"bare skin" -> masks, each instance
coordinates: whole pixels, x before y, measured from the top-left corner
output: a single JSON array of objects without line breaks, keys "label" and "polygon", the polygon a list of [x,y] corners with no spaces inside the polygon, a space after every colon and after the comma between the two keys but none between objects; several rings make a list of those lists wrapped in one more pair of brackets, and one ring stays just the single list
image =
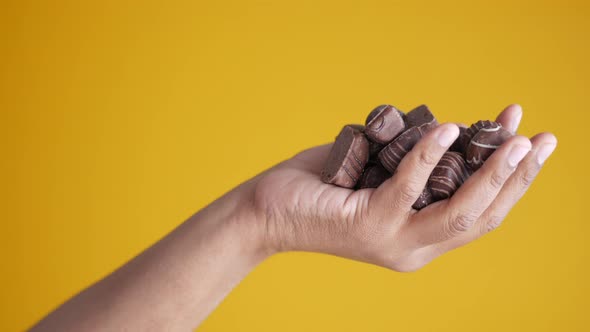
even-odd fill
[{"label": "bare skin", "polygon": [[[111,274],[67,301],[34,326],[30,331],[159,331],[163,330],[184,331],[196,328],[230,291],[258,264],[273,254],[286,251],[308,251],[326,253],[382,266],[400,272],[415,271],[442,254],[472,241],[499,226],[514,205],[524,194],[557,144],[555,136],[549,133],[540,133],[530,139],[516,135],[500,147],[485,163],[451,198],[433,204],[418,212],[410,207],[421,192],[432,170],[444,152],[458,135],[458,126],[450,123],[441,125],[426,135],[403,160],[394,176],[377,188],[354,191],[322,183],[318,175],[332,145],[328,144],[306,150],[245,182],[201,210],[157,243]],[[520,105],[510,105],[496,119],[514,132],[522,114]]]}]

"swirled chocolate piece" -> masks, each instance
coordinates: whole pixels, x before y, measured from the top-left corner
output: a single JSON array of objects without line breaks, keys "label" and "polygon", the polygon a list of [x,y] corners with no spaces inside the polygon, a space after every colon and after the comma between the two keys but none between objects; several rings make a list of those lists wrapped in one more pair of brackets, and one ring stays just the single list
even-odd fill
[{"label": "swirled chocolate piece", "polygon": [[404,156],[410,151],[419,140],[429,129],[429,123],[421,126],[409,128],[381,150],[378,155],[378,158],[381,163],[392,175]]},{"label": "swirled chocolate piece", "polygon": [[419,210],[425,207],[433,202],[433,198],[428,186],[426,186],[416,201],[412,206],[413,209]]},{"label": "swirled chocolate piece", "polygon": [[471,173],[464,160],[463,155],[457,152],[447,151],[444,154],[437,165],[434,169],[429,178],[428,183],[434,201],[445,199],[451,197],[454,193],[467,179]]},{"label": "swirled chocolate piece", "polygon": [[367,117],[365,124],[365,133],[370,140],[380,144],[386,144],[390,142],[406,128],[403,113],[391,105],[380,105],[371,111]]},{"label": "swirled chocolate piece", "polygon": [[466,155],[466,159],[467,163],[474,171],[480,168],[483,164],[500,145],[514,135],[500,125],[496,127],[483,128],[472,138],[467,148]]},{"label": "swirled chocolate piece", "polygon": [[472,138],[483,128],[494,128],[502,126],[498,123],[493,121],[487,120],[480,120],[473,124],[468,128],[462,132],[460,134],[456,141],[455,149],[452,150],[454,151],[460,152],[466,155],[467,148]]},{"label": "swirled chocolate piece", "polygon": [[358,183],[358,189],[369,188],[376,188],[392,176],[382,165],[378,164],[374,164],[365,168],[365,170],[361,176]]},{"label": "swirled chocolate piece", "polygon": [[406,114],[406,123],[407,127],[418,127],[428,125],[429,129],[432,129],[438,125],[438,123],[436,119],[429,109],[426,105],[421,105]]},{"label": "swirled chocolate piece", "polygon": [[320,176],[323,182],[328,183],[347,188],[353,188],[361,175],[369,157],[369,144],[364,134],[355,125],[345,125],[337,137],[335,142],[332,147]]}]

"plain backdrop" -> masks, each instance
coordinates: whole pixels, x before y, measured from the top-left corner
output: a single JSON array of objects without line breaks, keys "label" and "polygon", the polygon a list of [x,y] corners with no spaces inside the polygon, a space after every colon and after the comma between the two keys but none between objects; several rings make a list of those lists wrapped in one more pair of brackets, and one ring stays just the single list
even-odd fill
[{"label": "plain backdrop", "polygon": [[533,186],[497,231],[474,243],[445,255],[416,273],[404,274],[326,255],[298,253],[276,255],[256,268],[202,325],[200,331],[584,331],[590,323],[588,187],[588,116],[590,6],[585,1],[200,1],[1,1],[0,6],[0,270],[0,330],[23,330],[77,292],[112,271],[169,232],[196,211],[241,182],[305,148],[332,141],[344,123],[362,123],[373,106],[388,102],[405,111],[425,102],[442,122],[492,119],[509,103],[520,103],[525,111],[520,133],[529,136],[544,130],[555,132],[560,144]]}]

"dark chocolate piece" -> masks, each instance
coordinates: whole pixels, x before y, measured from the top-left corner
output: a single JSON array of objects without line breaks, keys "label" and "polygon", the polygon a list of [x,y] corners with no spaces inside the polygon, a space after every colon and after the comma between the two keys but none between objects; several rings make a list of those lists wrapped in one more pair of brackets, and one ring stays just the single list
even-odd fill
[{"label": "dark chocolate piece", "polygon": [[371,141],[370,139],[369,142],[369,154],[371,159],[375,158],[385,145]]},{"label": "dark chocolate piece", "polygon": [[358,183],[358,189],[369,188],[376,188],[392,176],[381,164],[376,164],[371,166],[366,167]]},{"label": "dark chocolate piece", "polygon": [[480,168],[483,164],[500,145],[514,135],[500,125],[494,127],[480,129],[478,133],[472,138],[467,148],[466,155],[466,159],[467,163],[474,171]]},{"label": "dark chocolate piece", "polygon": [[378,156],[378,158],[381,163],[392,175],[402,159],[426,133],[429,129],[429,124],[426,124],[419,127],[412,127],[404,132],[382,149]]},{"label": "dark chocolate piece", "polygon": [[368,114],[365,124],[365,133],[369,139],[377,143],[386,144],[390,142],[403,131],[406,127],[403,117],[403,113],[391,105],[379,105],[372,111]]},{"label": "dark chocolate piece", "polygon": [[361,175],[369,157],[369,144],[364,134],[356,127],[351,125],[344,126],[333,145],[323,169],[321,173],[321,180],[326,183],[329,183],[348,188],[353,188]]},{"label": "dark chocolate piece", "polygon": [[429,178],[428,183],[434,201],[445,199],[451,197],[454,193],[467,179],[470,176],[471,172],[467,166],[462,154],[451,151],[446,151],[434,169]]},{"label": "dark chocolate piece", "polygon": [[[352,128],[357,130],[363,133],[364,133],[365,127],[364,125],[360,124],[349,124],[345,126],[353,127]],[[334,139],[336,140],[338,137],[337,135]]]},{"label": "dark chocolate piece", "polygon": [[473,124],[468,128],[462,132],[460,134],[456,141],[456,151],[461,153],[466,154],[468,145],[473,137],[483,128],[493,128],[501,126],[499,123],[493,121],[487,120],[480,120]]},{"label": "dark chocolate piece", "polygon": [[412,206],[413,209],[419,210],[425,207],[433,202],[433,198],[431,193],[428,187],[426,186],[416,201]]},{"label": "dark chocolate piece", "polygon": [[406,123],[407,127],[417,127],[425,125],[428,125],[429,129],[435,128],[438,124],[437,120],[426,105],[421,105],[406,114]]},{"label": "dark chocolate piece", "polygon": [[453,143],[449,149],[451,151],[459,152],[463,154],[465,153],[464,149],[461,144],[459,137],[461,137],[467,129],[467,127],[463,125],[459,124],[458,125],[459,129],[459,133],[458,137]]}]

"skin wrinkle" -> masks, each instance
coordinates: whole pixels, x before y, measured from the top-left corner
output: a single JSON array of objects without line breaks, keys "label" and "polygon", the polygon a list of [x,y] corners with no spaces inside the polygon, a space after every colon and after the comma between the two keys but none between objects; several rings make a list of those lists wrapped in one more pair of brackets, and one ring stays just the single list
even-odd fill
[{"label": "skin wrinkle", "polygon": [[[349,192],[351,193],[347,196],[342,204],[344,215],[343,219],[346,226],[346,233],[349,233],[350,231],[354,226],[354,220],[357,219],[357,215],[358,209],[351,205],[350,205],[349,201],[352,196],[353,198],[353,196],[355,192]],[[353,212],[352,211],[353,214],[351,218],[351,209]]]},{"label": "skin wrinkle", "polygon": [[524,172],[520,178],[522,185],[527,188],[530,187],[533,181],[537,175],[540,169],[540,167],[536,167],[532,170],[528,169]]},{"label": "skin wrinkle", "polygon": [[[266,209],[268,212],[274,219],[268,218],[266,219],[271,220],[277,220],[284,217],[276,213],[276,203],[272,201],[268,202],[270,203],[266,203]],[[288,182],[284,184],[281,186],[281,190],[284,190],[285,186],[288,189],[290,184],[296,182],[298,178],[293,178]],[[276,224],[274,227],[269,227],[275,229],[275,233],[278,233],[286,231]],[[289,246],[286,244],[278,244],[278,248],[276,248],[280,251],[286,250],[286,246]],[[288,237],[274,236],[280,239],[281,238],[286,238]],[[272,176],[272,170],[269,175]],[[295,224],[294,222],[293,225]]]},{"label": "skin wrinkle", "polygon": [[[305,218],[302,217],[302,210],[300,206],[300,201],[299,192],[296,191],[292,201],[295,202],[295,206],[291,205],[290,213],[292,213],[293,227],[294,225],[294,232],[297,234],[308,234],[308,232],[303,231],[306,226],[304,220]],[[299,182],[295,176],[289,183],[285,186],[290,187],[292,183]]]},{"label": "skin wrinkle", "polygon": [[501,172],[494,171],[490,174],[489,178],[489,182],[490,186],[496,190],[500,189],[503,185],[504,182],[507,177],[500,173]]},{"label": "skin wrinkle", "polygon": [[497,229],[502,223],[506,216],[501,216],[491,215],[493,216],[488,216],[484,218],[487,222],[482,224],[485,225],[480,229],[482,229],[480,234],[482,235],[493,230]]}]

